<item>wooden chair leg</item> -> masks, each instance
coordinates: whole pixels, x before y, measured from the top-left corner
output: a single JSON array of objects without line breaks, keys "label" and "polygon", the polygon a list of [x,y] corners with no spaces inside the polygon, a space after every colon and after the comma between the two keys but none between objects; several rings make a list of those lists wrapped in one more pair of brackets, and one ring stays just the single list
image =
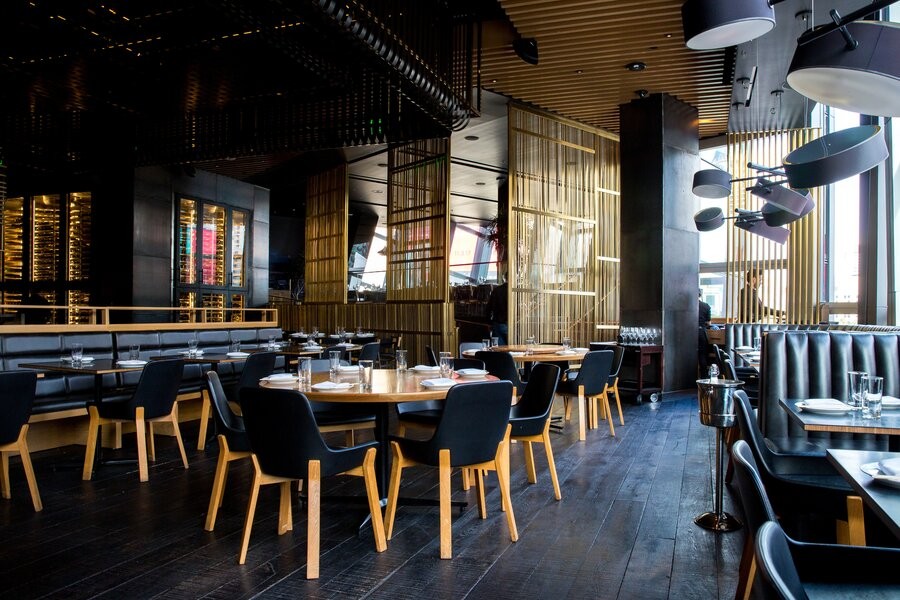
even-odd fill
[{"label": "wooden chair leg", "polygon": [[182,459],[184,468],[188,469],[189,467],[185,449],[181,435],[178,420],[178,414],[177,405],[173,408],[173,412],[170,416],[174,434]]},{"label": "wooden chair leg", "polygon": [[384,525],[386,540],[392,539],[392,532],[396,511],[403,464],[403,457],[399,445],[395,442],[391,442],[392,456],[392,465],[388,493],[388,501],[385,512]]},{"label": "wooden chair leg", "polygon": [[[27,444],[27,436],[28,426],[26,423],[21,429],[19,438],[17,443],[21,460],[35,511],[39,513],[42,509],[42,504]],[[6,478],[8,482],[8,469]]]},{"label": "wooden chair leg", "polygon": [[256,456],[251,456],[254,466],[254,473],[251,488],[251,490],[242,538],[242,542],[238,560],[239,564],[244,564],[245,562],[248,549],[250,533],[252,529],[253,522],[261,480],[261,471]]},{"label": "wooden chair leg", "polygon": [[755,573],[754,543],[751,535],[746,535],[739,567],[739,576],[734,598],[736,600],[749,600],[750,594]]},{"label": "wooden chair leg", "polygon": [[320,461],[312,460],[308,462],[307,496],[308,528],[307,535],[307,570],[306,575],[307,579],[317,579],[319,575],[320,523],[320,488],[321,476]]},{"label": "wooden chair leg", "polygon": [[211,410],[211,403],[208,395],[208,391],[205,388],[201,393],[202,402],[201,406],[200,427],[198,438],[197,449],[201,451],[205,450],[205,446],[208,426]]},{"label": "wooden chair leg", "polygon": [[523,441],[522,445],[525,459],[527,479],[530,484],[536,483],[536,471],[534,461],[532,441]]},{"label": "wooden chair leg", "polygon": [[156,462],[155,445],[155,439],[153,427],[153,422],[148,422],[147,425],[148,433],[147,437],[148,443],[148,457],[150,462]]},{"label": "wooden chair leg", "polygon": [[[441,449],[439,452],[439,485],[440,507],[440,554],[442,559],[448,559],[452,558],[452,546],[451,499],[451,489],[450,485],[451,473],[451,466],[450,453],[449,449]],[[478,479],[476,479],[476,486],[482,489],[480,482],[481,478],[479,473]]]},{"label": "wooden chair leg", "polygon": [[481,519],[486,519],[487,515],[484,485],[484,472],[480,469],[475,469],[475,480],[476,492],[478,500],[478,505],[479,515]]},{"label": "wooden chair leg", "polygon": [[548,467],[550,474],[554,491],[555,498],[557,501],[561,500],[561,492],[559,484],[549,432],[550,421],[548,420],[542,433],[543,443],[548,463]]},{"label": "wooden chair leg", "polygon": [[376,448],[370,448],[367,452],[364,459],[362,467],[363,474],[371,516],[371,520],[375,541],[376,551],[381,552],[385,551],[387,546],[386,541],[383,518],[377,486],[377,481],[374,468],[376,456]]},{"label": "wooden chair leg", "polygon": [[0,451],[0,496],[5,499],[11,499],[11,491],[9,473],[9,460],[7,451]]},{"label": "wooden chair leg", "polygon": [[279,486],[280,497],[279,504],[278,535],[282,535],[287,532],[293,530],[292,519],[291,485],[291,481],[283,481]]},{"label": "wooden chair leg", "polygon": [[218,509],[221,505],[225,484],[225,478],[227,474],[228,466],[228,451],[227,442],[223,435],[218,435],[220,448],[207,515],[204,530],[213,532],[215,524]]},{"label": "wooden chair leg", "polygon": [[138,466],[139,470],[139,480],[144,483],[149,479],[146,434],[146,423],[144,417],[144,408],[140,406],[135,409],[136,414],[135,423],[137,439]]},{"label": "wooden chair leg", "polygon": [[564,421],[570,421],[571,419],[572,406],[571,405],[570,399],[567,395],[563,397],[564,405]]},{"label": "wooden chair leg", "polygon": [[586,441],[585,403],[584,386],[579,384],[578,391],[579,433],[579,441]]},{"label": "wooden chair leg", "polygon": [[848,529],[849,544],[856,546],[865,546],[866,542],[863,503],[861,497],[852,495],[847,497]]},{"label": "wooden chair leg", "polygon": [[605,393],[601,395],[600,400],[604,405],[605,411],[606,413],[611,436],[615,436],[615,432],[611,410],[609,403],[608,397]]},{"label": "wooden chair leg", "polygon": [[89,421],[86,445],[85,457],[82,476],[83,480],[87,481],[91,480],[96,449],[97,440],[100,430],[99,415],[96,406],[88,406],[89,417]]},{"label": "wooden chair leg", "polygon": [[502,454],[504,450],[503,446],[507,444],[509,433],[509,427],[507,433],[506,440],[502,441],[498,447],[498,453],[495,457],[494,463],[498,474],[498,480],[501,492],[501,496],[507,507],[506,512],[511,541],[515,542],[519,539],[509,490],[509,474]]},{"label": "wooden chair leg", "polygon": [[624,425],[624,421],[623,412],[622,408],[621,401],[618,389],[618,382],[617,380],[613,387],[612,392],[616,403],[619,416],[620,420],[620,426]]},{"label": "wooden chair leg", "polygon": [[461,471],[462,487],[463,491],[469,490],[471,486],[470,475],[471,470],[467,468],[462,468]]}]

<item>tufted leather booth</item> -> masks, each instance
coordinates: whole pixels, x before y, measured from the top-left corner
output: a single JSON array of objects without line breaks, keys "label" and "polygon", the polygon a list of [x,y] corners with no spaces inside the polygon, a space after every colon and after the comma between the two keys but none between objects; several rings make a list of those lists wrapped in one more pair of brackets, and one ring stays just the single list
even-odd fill
[{"label": "tufted leather booth", "polygon": [[850,331],[874,333],[879,332],[900,332],[900,327],[892,326],[870,325],[861,324],[855,325],[821,324],[808,325],[765,323],[727,323],[725,327],[725,351],[731,354],[734,348],[743,346],[748,347],[753,345],[753,341],[757,337],[761,338],[770,331]]},{"label": "tufted leather booth", "polygon": [[[873,333],[830,331],[770,331],[764,338],[760,370],[761,378],[759,409],[759,424],[766,438],[807,438],[807,433],[802,428],[790,421],[786,412],[780,405],[780,399],[829,397],[845,400],[848,394],[847,372],[857,370],[884,377],[884,394],[900,397],[900,332],[886,333]],[[886,436],[817,433],[809,433],[809,439],[827,438],[830,446],[888,450]]]}]

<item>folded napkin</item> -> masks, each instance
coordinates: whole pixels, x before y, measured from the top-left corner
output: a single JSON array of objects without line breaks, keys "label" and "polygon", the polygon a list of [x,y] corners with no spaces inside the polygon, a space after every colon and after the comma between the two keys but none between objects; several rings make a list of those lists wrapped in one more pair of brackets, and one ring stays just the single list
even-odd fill
[{"label": "folded napkin", "polygon": [[455,380],[448,378],[437,378],[433,379],[426,379],[420,382],[425,387],[439,388],[443,388],[450,387],[457,384]]},{"label": "folded napkin", "polygon": [[589,348],[577,347],[572,349],[574,352],[579,353],[586,353],[590,351]]},{"label": "folded napkin", "polygon": [[900,407],[900,398],[893,397],[884,395],[886,396],[882,396],[882,404],[884,408],[893,407]]},{"label": "folded napkin", "polygon": [[312,389],[320,391],[335,390],[343,390],[350,389],[354,384],[345,382],[339,383],[328,381],[315,384],[311,386]]},{"label": "folded napkin", "polygon": [[831,409],[846,409],[850,408],[848,405],[836,399],[830,398],[816,398],[814,399],[807,399],[802,401],[802,403],[809,407]]},{"label": "folded napkin", "polygon": [[482,369],[470,368],[457,369],[457,373],[462,376],[484,376],[488,374],[488,371]]},{"label": "folded napkin", "polygon": [[440,366],[417,365],[411,369],[415,371],[428,372],[440,372]]},{"label": "folded napkin", "polygon": [[[198,349],[194,352],[195,356],[202,356],[204,352],[202,349]],[[190,350],[185,350],[181,352],[181,354],[187,356],[190,354]]]},{"label": "folded napkin", "polygon": [[576,354],[575,350],[561,350],[556,352],[557,355],[572,355]]},{"label": "folded napkin", "polygon": [[900,458],[884,459],[878,463],[878,467],[881,473],[891,476],[900,476]]},{"label": "folded napkin", "polygon": [[304,347],[305,350],[309,350],[311,351],[318,350],[322,350],[323,348],[322,346],[315,344],[305,344]]},{"label": "folded napkin", "polygon": [[[83,356],[81,360],[84,363],[94,362],[95,358],[91,356]],[[59,359],[63,362],[71,362],[74,360],[69,356],[64,356]]]},{"label": "folded napkin", "polygon": [[352,365],[348,366],[346,365],[342,365],[338,367],[339,372],[358,372],[359,370],[359,366],[357,365]]},{"label": "folded napkin", "polygon": [[298,378],[295,374],[291,373],[280,373],[278,374],[273,374],[263,378],[263,380],[268,381],[290,380]]},{"label": "folded napkin", "polygon": [[351,347],[355,345],[351,342],[343,342],[338,344],[337,345],[337,346],[344,347]]},{"label": "folded napkin", "polygon": [[525,352],[517,351],[512,351],[508,353],[512,356],[524,356],[525,354]]},{"label": "folded napkin", "polygon": [[115,363],[119,366],[130,367],[142,366],[147,364],[147,361],[143,360],[120,360]]},{"label": "folded napkin", "polygon": [[251,355],[247,352],[239,351],[232,351],[234,352],[229,352],[225,355],[232,358],[245,358],[250,356]]}]

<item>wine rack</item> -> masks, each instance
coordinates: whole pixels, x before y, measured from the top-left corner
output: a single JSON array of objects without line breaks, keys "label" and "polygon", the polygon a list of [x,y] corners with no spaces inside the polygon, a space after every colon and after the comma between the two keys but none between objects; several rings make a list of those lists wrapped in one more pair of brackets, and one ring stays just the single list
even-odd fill
[{"label": "wine rack", "polygon": [[42,195],[33,198],[32,241],[33,251],[31,269],[31,280],[37,282],[53,282],[59,280],[59,261],[61,253],[60,225],[61,207],[59,195]]},{"label": "wine rack", "polygon": [[222,286],[226,285],[225,277],[226,233],[226,212],[224,207],[208,204],[203,206],[203,217],[202,264],[202,283],[206,285]]},{"label": "wine rack", "polygon": [[179,269],[179,282],[185,284],[192,284],[196,282],[196,260],[197,236],[196,231],[197,209],[197,202],[189,199],[181,199],[179,213],[177,250]]},{"label": "wine rack", "polygon": [[[7,282],[20,281],[24,280],[24,225],[25,221],[24,198],[6,198],[3,204],[2,223],[3,248],[2,257],[2,281]],[[21,304],[23,292],[15,290],[3,290],[2,300],[3,304]]]},{"label": "wine rack", "polygon": [[194,311],[190,310],[195,306],[196,293],[192,292],[180,292],[177,297],[177,302],[179,307],[189,309],[177,312],[177,318],[179,323],[187,323],[195,321],[194,315]]},{"label": "wine rack", "polygon": [[[245,306],[245,296],[242,294],[231,294],[231,309],[243,309]],[[240,322],[244,320],[243,313],[239,310],[231,311],[231,316],[230,320],[233,322]]]},{"label": "wine rack", "polygon": [[214,309],[205,311],[207,322],[220,323],[224,322],[225,304],[225,295],[218,293],[205,293],[202,295],[203,307],[206,309]]},{"label": "wine rack", "polygon": [[[245,275],[244,271],[247,225],[248,214],[241,211],[234,211],[232,216],[231,245],[231,270],[232,276],[231,285],[235,287],[243,287],[245,283],[244,279]],[[233,307],[237,306],[233,303]]]}]

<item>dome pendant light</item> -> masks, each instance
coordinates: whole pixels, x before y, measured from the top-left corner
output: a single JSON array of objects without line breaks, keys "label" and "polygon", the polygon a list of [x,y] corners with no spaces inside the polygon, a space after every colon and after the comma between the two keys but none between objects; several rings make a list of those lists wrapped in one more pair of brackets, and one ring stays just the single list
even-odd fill
[{"label": "dome pendant light", "polygon": [[775,12],[767,0],[688,0],[682,6],[682,20],[685,40],[688,47],[695,50],[708,50],[734,46],[757,38],[771,31],[775,26]]}]

